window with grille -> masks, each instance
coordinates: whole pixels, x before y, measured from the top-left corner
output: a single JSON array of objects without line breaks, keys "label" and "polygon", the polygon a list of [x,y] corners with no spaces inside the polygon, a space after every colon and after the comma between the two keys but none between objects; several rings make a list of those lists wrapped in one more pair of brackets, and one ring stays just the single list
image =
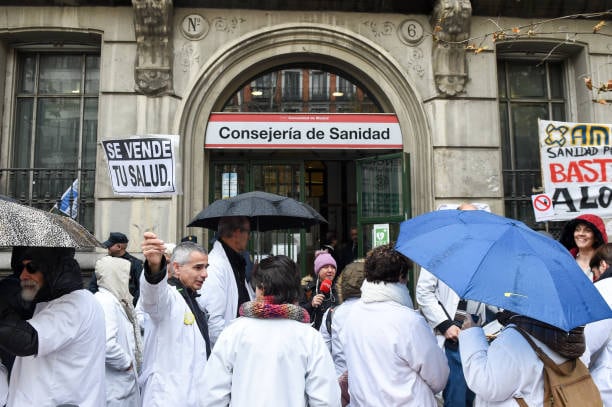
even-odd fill
[{"label": "window with grille", "polygon": [[12,153],[12,168],[4,169],[7,193],[26,204],[50,211],[61,200],[62,194],[78,183],[78,193],[68,194],[68,202],[58,206],[90,230],[94,227],[94,197],[100,58],[98,53],[81,52],[67,53],[33,52],[18,52],[17,57],[17,78],[16,82]]},{"label": "window with grille", "polygon": [[283,101],[298,101],[302,99],[302,78],[300,70],[286,70],[281,73],[283,78],[282,89]]},{"label": "window with grille", "polygon": [[531,195],[542,192],[542,185],[538,137],[538,119],[556,120],[561,121],[566,120],[566,107],[563,62],[538,60],[528,61],[500,60],[498,64],[498,86],[502,141],[502,153],[505,211],[506,216],[521,220],[535,228],[541,228],[545,226],[536,224],[531,201]]},{"label": "window with grille", "polygon": [[316,101],[319,100],[327,100],[329,97],[329,73],[324,71],[314,70],[310,70],[310,100]]}]

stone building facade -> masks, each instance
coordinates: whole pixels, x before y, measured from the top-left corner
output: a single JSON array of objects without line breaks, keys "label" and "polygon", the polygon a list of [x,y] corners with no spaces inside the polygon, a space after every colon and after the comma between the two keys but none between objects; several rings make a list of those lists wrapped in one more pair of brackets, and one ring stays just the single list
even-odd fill
[{"label": "stone building facade", "polygon": [[[142,231],[153,230],[168,241],[176,241],[188,233],[207,239],[203,229],[187,229],[185,224],[215,197],[211,177],[214,162],[271,162],[310,160],[322,161],[329,177],[326,185],[326,216],[335,219],[334,228],[341,241],[348,237],[348,228],[359,221],[355,181],[348,188],[341,186],[347,179],[355,179],[355,160],[375,157],[382,152],[365,148],[357,151],[283,150],[280,161],[272,161],[272,151],[225,151],[206,149],[205,133],[211,112],[221,112],[235,93],[264,73],[289,67],[336,72],[353,81],[375,101],[380,112],[396,114],[402,134],[403,167],[410,170],[407,190],[401,193],[407,201],[401,210],[404,218],[436,209],[441,203],[486,202],[493,212],[529,221],[530,194],[538,192],[538,167],[521,159],[531,144],[524,139],[538,133],[520,134],[522,124],[533,124],[535,104],[542,110],[543,117],[574,122],[612,122],[611,104],[596,103],[597,96],[584,85],[584,77],[600,84],[612,79],[612,42],[610,41],[610,12],[585,18],[586,14],[606,11],[604,2],[581,2],[559,9],[499,10],[503,14],[491,16],[479,1],[433,1],[361,12],[368,2],[356,2],[354,6],[320,9],[317,2],[304,2],[302,9],[267,9],[238,1],[227,8],[206,7],[210,1],[133,0],[132,2],[33,2],[30,7],[0,2],[0,103],[2,104],[0,170],[1,191],[31,204],[34,192],[29,186],[37,175],[31,171],[46,159],[31,145],[46,143],[44,138],[37,139],[36,122],[50,126],[58,121],[52,115],[64,114],[69,97],[61,100],[62,89],[44,91],[32,89],[44,81],[53,82],[53,72],[61,77],[64,61],[50,60],[55,54],[80,57],[78,69],[68,63],[69,76],[83,79],[74,99],[76,149],[65,149],[64,144],[49,153],[69,155],[66,161],[83,170],[86,162],[93,171],[78,171],[65,177],[80,177],[84,209],[88,205],[88,226],[102,242],[111,231],[124,231],[130,237],[130,251],[138,252]],[[99,140],[141,134],[179,134],[182,195],[144,198],[114,195]],[[545,94],[528,94],[513,99],[512,88],[533,90],[532,78]],[[57,196],[39,197],[38,206],[52,205]],[[601,19],[609,24],[595,32],[594,27]],[[56,67],[45,79],[44,66]],[[61,159],[47,165],[63,168]],[[579,12],[580,18],[558,18]],[[50,103],[46,97],[61,97]]]}]

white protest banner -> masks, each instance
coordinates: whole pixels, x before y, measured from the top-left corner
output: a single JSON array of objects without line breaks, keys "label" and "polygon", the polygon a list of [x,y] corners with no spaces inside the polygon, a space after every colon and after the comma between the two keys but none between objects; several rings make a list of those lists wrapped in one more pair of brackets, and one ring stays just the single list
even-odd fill
[{"label": "white protest banner", "polygon": [[559,221],[572,219],[583,213],[595,214],[603,218],[612,217],[612,125],[607,124],[574,123],[539,120],[539,140],[544,191],[552,200],[555,215],[551,220]]},{"label": "white protest banner", "polygon": [[316,114],[287,113],[282,114],[260,113],[212,113],[207,126],[205,148],[293,149],[307,148],[330,149],[402,149],[402,137],[397,116],[393,114]]},{"label": "white protest banner", "polygon": [[175,135],[145,135],[141,136],[134,136],[122,139],[102,140],[102,144],[108,163],[108,169],[114,193],[120,195],[126,195],[153,196],[179,193],[176,174],[177,157],[179,137]]}]

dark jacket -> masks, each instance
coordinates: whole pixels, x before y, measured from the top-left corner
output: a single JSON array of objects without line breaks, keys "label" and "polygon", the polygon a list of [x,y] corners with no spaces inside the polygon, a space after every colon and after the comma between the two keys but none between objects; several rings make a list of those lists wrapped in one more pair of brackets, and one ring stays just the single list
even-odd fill
[{"label": "dark jacket", "polygon": [[[64,248],[50,248],[32,247],[25,252],[22,258],[27,259],[38,265],[44,276],[44,284],[34,299],[33,304],[51,301],[76,290],[84,288],[80,268],[74,257],[74,249]],[[7,307],[0,311],[0,347],[4,351],[16,356],[26,356],[35,355],[38,351],[38,338],[36,330],[26,320],[31,318],[22,311]]]},{"label": "dark jacket", "polygon": [[310,316],[311,324],[317,331],[320,327],[324,313],[331,307],[338,305],[338,297],[335,284],[333,284],[330,293],[326,294],[322,304],[316,308],[312,306],[312,297],[319,293],[320,281],[318,279],[307,282],[307,284],[303,286],[304,292],[300,305],[307,310]]}]

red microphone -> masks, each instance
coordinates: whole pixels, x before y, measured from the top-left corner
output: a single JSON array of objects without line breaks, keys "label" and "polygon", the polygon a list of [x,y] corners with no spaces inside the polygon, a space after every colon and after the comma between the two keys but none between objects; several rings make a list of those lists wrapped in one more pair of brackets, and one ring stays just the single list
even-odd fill
[{"label": "red microphone", "polygon": [[321,282],[320,286],[319,291],[324,294],[329,294],[331,290],[332,285],[332,281],[329,279],[325,279]]}]

